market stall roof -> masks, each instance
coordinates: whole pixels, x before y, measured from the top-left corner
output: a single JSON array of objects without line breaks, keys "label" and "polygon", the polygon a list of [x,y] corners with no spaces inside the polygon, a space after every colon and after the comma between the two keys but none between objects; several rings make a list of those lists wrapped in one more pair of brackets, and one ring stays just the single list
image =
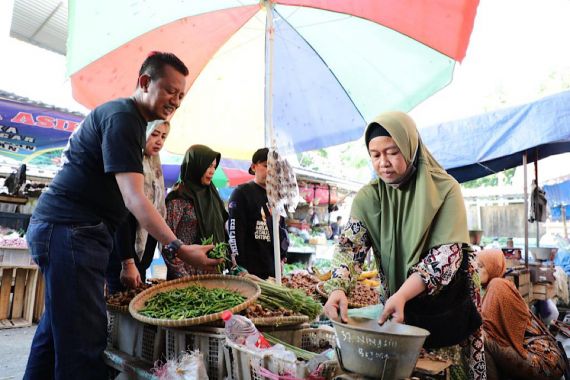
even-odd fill
[{"label": "market stall roof", "polygon": [[39,107],[69,114],[77,116],[84,118],[86,116],[79,112],[70,110],[66,108],[56,106],[39,101],[32,99],[10,92],[0,89],[0,99],[4,99],[16,102],[35,106]]},{"label": "market stall roof", "polygon": [[312,170],[299,167],[295,167],[294,169],[298,181],[317,182],[330,185],[334,185],[347,190],[352,191],[357,191],[361,189],[365,184],[360,182],[342,178],[336,177],[332,175],[320,173]]},{"label": "market stall roof", "polygon": [[68,2],[59,0],[14,0],[12,19],[10,34],[13,37],[55,52],[64,55],[66,54],[68,7]]},{"label": "market stall roof", "polygon": [[521,165],[523,153],[527,152],[529,160],[539,159],[570,151],[570,91],[565,91],[524,105],[503,109],[456,121],[444,123],[421,129],[420,133],[423,141],[441,165],[461,183]]}]

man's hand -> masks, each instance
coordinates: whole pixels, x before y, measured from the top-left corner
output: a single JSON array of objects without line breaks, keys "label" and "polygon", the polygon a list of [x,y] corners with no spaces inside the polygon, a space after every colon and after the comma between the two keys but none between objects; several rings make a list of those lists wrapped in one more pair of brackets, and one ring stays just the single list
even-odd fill
[{"label": "man's hand", "polygon": [[120,275],[120,280],[123,285],[129,288],[134,289],[142,285],[142,281],[138,270],[135,264],[133,259],[129,259],[122,261],[122,269]]},{"label": "man's hand", "polygon": [[327,315],[329,319],[337,321],[339,320],[339,314],[342,322],[347,323],[348,298],[343,290],[338,289],[331,292],[331,293],[324,307],[325,314]]},{"label": "man's hand", "polygon": [[203,271],[215,273],[217,269],[217,265],[221,263],[225,259],[212,259],[207,257],[207,252],[214,248],[214,245],[184,245],[177,251],[177,257],[186,263],[196,268],[203,270]]}]

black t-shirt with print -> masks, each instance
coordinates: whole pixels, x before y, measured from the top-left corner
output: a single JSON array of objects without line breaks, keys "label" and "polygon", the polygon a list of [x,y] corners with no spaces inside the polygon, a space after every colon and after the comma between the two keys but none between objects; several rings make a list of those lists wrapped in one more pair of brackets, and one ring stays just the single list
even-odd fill
[{"label": "black t-shirt with print", "polygon": [[143,173],[142,159],[145,142],[146,121],[138,111],[133,101],[126,98],[108,102],[94,109],[73,133],[62,157],[63,166],[51,183],[48,189],[40,198],[33,216],[45,221],[64,224],[105,222],[110,228],[115,229],[126,216],[127,211],[114,174],[130,172]]},{"label": "black t-shirt with print", "polygon": [[[272,218],[268,206],[268,200],[265,189],[251,181],[236,188],[231,195],[228,208],[229,214],[228,226],[229,234],[229,243],[233,254],[237,254],[236,259],[237,263],[253,274],[264,279],[275,276],[273,245]],[[281,259],[285,258],[289,243],[284,223],[284,218],[280,217],[280,237]]]}]

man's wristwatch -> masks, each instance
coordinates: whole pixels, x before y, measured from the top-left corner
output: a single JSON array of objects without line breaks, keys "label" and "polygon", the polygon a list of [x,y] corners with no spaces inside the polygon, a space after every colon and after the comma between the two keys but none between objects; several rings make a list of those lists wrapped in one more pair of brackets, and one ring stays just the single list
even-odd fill
[{"label": "man's wristwatch", "polygon": [[182,240],[177,239],[168,244],[168,245],[164,246],[162,250],[163,254],[167,260],[172,261],[176,258],[176,254],[183,244]]}]

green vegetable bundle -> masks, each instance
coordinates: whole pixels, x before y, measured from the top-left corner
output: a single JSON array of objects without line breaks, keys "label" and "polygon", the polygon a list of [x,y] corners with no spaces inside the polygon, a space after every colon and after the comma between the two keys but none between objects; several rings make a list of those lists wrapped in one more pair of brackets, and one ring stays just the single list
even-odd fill
[{"label": "green vegetable bundle", "polygon": [[[217,259],[223,258],[225,260],[219,264],[218,263],[217,269],[218,273],[223,273],[225,266],[226,261],[232,262],[228,258],[229,248],[229,244],[223,242],[220,243],[216,243],[213,249],[207,253],[208,258]],[[207,238],[202,238],[201,242],[203,246],[204,245],[214,245],[213,239],[213,235]]]},{"label": "green vegetable bundle", "polygon": [[193,318],[216,313],[230,309],[244,302],[246,298],[238,293],[225,289],[217,288],[213,289],[209,289],[199,285],[193,285],[188,287],[173,290],[156,294],[146,302],[144,308],[139,311],[140,314],[151,318],[177,320],[184,319]]},{"label": "green vegetable bundle", "polygon": [[295,346],[287,343],[273,336],[268,333],[264,333],[263,335],[272,345],[279,344],[283,345],[287,349],[292,352],[296,355],[298,359],[308,361],[319,354],[311,352]]},{"label": "green vegetable bundle", "polygon": [[283,308],[292,310],[308,316],[312,320],[322,313],[322,305],[311,297],[307,296],[304,292],[298,289],[293,289],[289,288],[265,281],[262,280],[257,282],[261,289],[261,294],[257,301],[260,304],[264,307],[271,309]]}]

